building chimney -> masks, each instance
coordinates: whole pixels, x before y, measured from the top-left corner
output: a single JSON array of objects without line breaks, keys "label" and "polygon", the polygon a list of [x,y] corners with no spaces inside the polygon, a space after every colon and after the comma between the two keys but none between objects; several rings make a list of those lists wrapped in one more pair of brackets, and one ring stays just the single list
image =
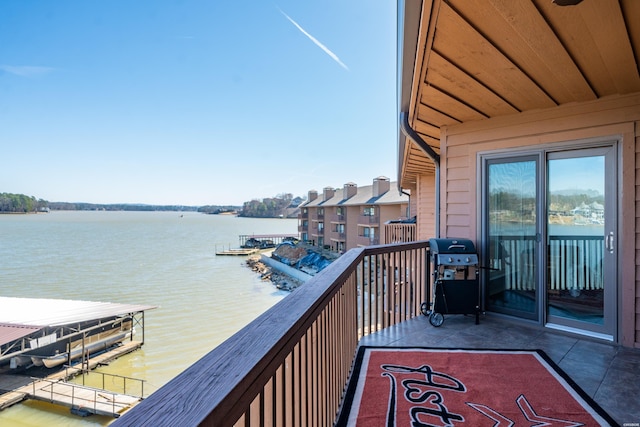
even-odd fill
[{"label": "building chimney", "polygon": [[382,195],[390,190],[390,181],[388,177],[381,176],[374,179],[373,184],[373,196],[378,197]]},{"label": "building chimney", "polygon": [[344,199],[348,199],[356,195],[357,191],[357,186],[356,184],[352,182],[347,182],[349,183],[344,184],[343,197]]},{"label": "building chimney", "polygon": [[333,197],[335,194],[335,189],[331,187],[325,187],[323,190],[323,201],[326,201]]},{"label": "building chimney", "polygon": [[308,193],[308,202],[310,202],[318,198],[318,192],[315,190],[310,190]]}]

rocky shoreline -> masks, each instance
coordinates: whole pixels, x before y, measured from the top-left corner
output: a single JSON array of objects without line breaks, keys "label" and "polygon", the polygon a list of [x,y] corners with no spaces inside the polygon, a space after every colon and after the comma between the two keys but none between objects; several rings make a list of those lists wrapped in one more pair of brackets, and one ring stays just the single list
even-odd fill
[{"label": "rocky shoreline", "polygon": [[296,288],[300,286],[302,282],[283,273],[277,271],[263,263],[260,259],[260,256],[252,256],[247,259],[246,264],[253,271],[260,275],[261,279],[265,281],[270,281],[280,290],[292,291]]},{"label": "rocky shoreline", "polygon": [[282,271],[269,265],[263,261],[262,255],[250,256],[246,262],[249,268],[261,276],[262,280],[270,280],[278,289],[292,291],[304,283],[305,279],[294,274],[286,274],[287,268],[292,268],[300,272],[302,276],[313,276],[328,265],[340,255],[324,251],[304,243],[283,242],[274,249],[269,256],[275,261],[287,267]]}]

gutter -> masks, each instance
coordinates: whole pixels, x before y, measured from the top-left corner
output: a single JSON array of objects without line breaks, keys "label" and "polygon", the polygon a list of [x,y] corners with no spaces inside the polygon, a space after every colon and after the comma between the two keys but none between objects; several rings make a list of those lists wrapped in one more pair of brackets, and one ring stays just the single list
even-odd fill
[{"label": "gutter", "polygon": [[440,155],[434,151],[432,147],[427,144],[409,125],[407,112],[402,111],[400,115],[400,127],[403,134],[417,145],[435,164],[435,237],[440,238]]},{"label": "gutter", "polygon": [[407,218],[411,218],[411,194],[402,189],[402,187],[400,183],[398,183],[398,189],[401,195],[403,194],[407,196],[408,196],[409,200],[407,208]]}]

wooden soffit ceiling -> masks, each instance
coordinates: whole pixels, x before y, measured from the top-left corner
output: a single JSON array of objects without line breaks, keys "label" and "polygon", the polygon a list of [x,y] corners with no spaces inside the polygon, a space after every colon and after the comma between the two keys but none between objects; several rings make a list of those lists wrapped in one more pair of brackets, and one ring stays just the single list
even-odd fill
[{"label": "wooden soffit ceiling", "polygon": [[[564,104],[589,101],[608,96],[640,92],[639,58],[640,54],[640,0],[585,0],[574,6],[560,6],[549,0],[423,0],[418,34],[404,34],[404,40],[411,36],[417,43],[412,82],[402,81],[402,85],[411,84],[411,97],[409,105],[409,121],[412,128],[438,152],[441,127],[459,123],[554,107]],[[403,187],[413,187],[417,175],[433,172],[434,164],[416,145],[407,141],[401,152],[401,180]]]}]

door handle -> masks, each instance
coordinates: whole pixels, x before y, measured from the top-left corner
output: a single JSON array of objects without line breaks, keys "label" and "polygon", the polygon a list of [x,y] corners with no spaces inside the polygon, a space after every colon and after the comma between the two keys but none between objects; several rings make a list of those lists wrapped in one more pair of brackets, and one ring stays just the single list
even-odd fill
[{"label": "door handle", "polygon": [[614,234],[611,230],[605,238],[605,247],[607,251],[611,254],[615,253],[614,252]]}]

